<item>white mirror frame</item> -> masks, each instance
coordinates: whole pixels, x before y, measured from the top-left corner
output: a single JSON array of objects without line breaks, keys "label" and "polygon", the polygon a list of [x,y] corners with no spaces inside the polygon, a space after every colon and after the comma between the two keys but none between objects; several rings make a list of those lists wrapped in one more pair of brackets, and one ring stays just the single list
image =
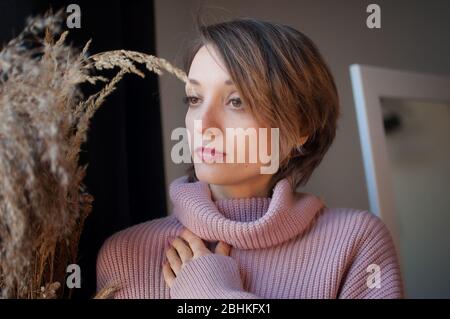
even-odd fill
[{"label": "white mirror frame", "polygon": [[401,231],[396,223],[395,204],[395,197],[393,193],[393,182],[391,178],[391,169],[387,152],[386,138],[383,125],[381,102],[381,97],[409,99],[433,101],[450,102],[450,77],[422,74],[413,72],[394,70],[364,65],[352,64],[350,70],[354,98],[364,164],[370,207],[370,211],[382,219],[390,231],[398,251],[399,251],[399,236]]}]

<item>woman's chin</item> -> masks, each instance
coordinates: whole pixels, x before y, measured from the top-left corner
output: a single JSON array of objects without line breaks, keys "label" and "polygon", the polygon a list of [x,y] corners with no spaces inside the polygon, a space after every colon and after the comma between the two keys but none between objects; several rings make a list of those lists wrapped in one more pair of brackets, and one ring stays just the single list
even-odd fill
[{"label": "woman's chin", "polygon": [[232,180],[234,176],[230,176],[229,170],[220,165],[216,163],[210,164],[201,163],[199,164],[195,164],[195,172],[197,177],[200,181],[205,182],[209,184],[226,184],[230,179]]},{"label": "woman's chin", "polygon": [[240,171],[233,168],[228,165],[222,163],[220,164],[216,163],[210,164],[201,163],[199,164],[195,164],[195,172],[198,179],[203,182],[210,184],[222,185],[233,184],[237,182],[242,178],[241,174],[235,174]]},{"label": "woman's chin", "polygon": [[199,181],[205,182],[209,184],[222,185],[230,185],[237,184],[241,182],[254,176],[259,175],[259,171],[256,165],[254,168],[252,165],[238,164],[233,164],[215,163],[211,164],[199,163],[194,165],[195,169],[195,173]]}]

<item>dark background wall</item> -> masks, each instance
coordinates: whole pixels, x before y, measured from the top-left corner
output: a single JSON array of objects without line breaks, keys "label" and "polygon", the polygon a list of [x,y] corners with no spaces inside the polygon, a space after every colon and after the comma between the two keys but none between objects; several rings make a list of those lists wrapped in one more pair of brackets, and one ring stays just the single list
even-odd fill
[{"label": "dark background wall", "polygon": [[[89,191],[95,198],[92,212],[85,225],[80,244],[79,259],[82,275],[82,287],[74,291],[73,298],[91,298],[95,293],[95,264],[97,252],[106,238],[116,231],[141,222],[166,215],[166,201],[162,145],[161,122],[158,80],[157,75],[147,72],[145,80],[129,74],[119,85],[118,90],[111,95],[93,118],[87,143],[83,146],[80,161],[89,164],[85,181]],[[81,6],[81,29],[71,29],[69,39],[76,46],[81,48],[89,39],[93,40],[90,49],[91,54],[103,51],[118,49],[129,49],[155,55],[154,9],[153,1],[143,0],[123,1],[119,0],[99,1],[29,0],[0,0],[0,46],[22,31],[27,16],[43,13],[51,7],[55,11],[75,2]]]}]

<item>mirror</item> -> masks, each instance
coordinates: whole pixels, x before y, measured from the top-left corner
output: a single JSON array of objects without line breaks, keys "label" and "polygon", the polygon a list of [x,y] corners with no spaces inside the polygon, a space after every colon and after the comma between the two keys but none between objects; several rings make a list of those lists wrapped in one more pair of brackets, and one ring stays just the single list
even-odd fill
[{"label": "mirror", "polygon": [[402,260],[404,281],[408,298],[450,298],[450,149],[450,103],[441,103],[433,101],[380,97],[385,137],[394,195],[396,222],[398,229],[399,253]]}]

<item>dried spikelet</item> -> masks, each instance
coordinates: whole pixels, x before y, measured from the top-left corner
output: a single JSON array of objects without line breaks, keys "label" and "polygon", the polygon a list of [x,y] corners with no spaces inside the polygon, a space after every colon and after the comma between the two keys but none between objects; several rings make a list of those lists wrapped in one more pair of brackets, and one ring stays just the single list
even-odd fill
[{"label": "dried spikelet", "polygon": [[57,295],[56,291],[61,287],[61,284],[58,282],[53,282],[55,283],[47,284],[46,285],[41,287],[40,291],[38,293],[38,299],[56,299]]},{"label": "dried spikelet", "polygon": [[93,299],[113,299],[116,292],[120,290],[120,286],[118,285],[109,285],[100,290],[94,297]]},{"label": "dried spikelet", "polygon": [[97,70],[110,69],[117,67],[130,73],[134,73],[143,77],[143,73],[136,69],[133,63],[143,64],[146,68],[148,70],[157,74],[161,75],[163,69],[170,73],[174,74],[178,78],[184,82],[188,81],[185,72],[175,67],[163,58],[159,58],[154,56],[134,51],[117,50],[97,54],[89,58],[94,62],[94,66]]},{"label": "dried spikelet", "polygon": [[[86,140],[90,119],[126,73],[133,73],[143,78],[144,74],[136,65],[142,64],[148,71],[161,74],[163,69],[186,82],[186,74],[163,59],[137,52],[119,50],[97,54],[91,57],[87,56],[90,40],[81,52],[65,44],[66,31],[54,42],[55,35],[61,34],[62,12],[55,15],[50,14],[30,20],[24,31],[0,50],[0,287],[1,297],[12,298],[52,298],[64,296],[64,286],[60,287],[60,283],[64,283],[66,265],[76,262],[78,243],[85,220],[91,211],[93,199],[86,191],[83,182],[87,167],[78,164],[80,148]],[[86,82],[94,84],[99,81],[106,83],[100,91],[86,98],[80,93],[79,84]],[[96,73],[106,69],[118,69],[117,74],[110,80]],[[99,296],[109,296],[118,287],[113,287]]]}]

